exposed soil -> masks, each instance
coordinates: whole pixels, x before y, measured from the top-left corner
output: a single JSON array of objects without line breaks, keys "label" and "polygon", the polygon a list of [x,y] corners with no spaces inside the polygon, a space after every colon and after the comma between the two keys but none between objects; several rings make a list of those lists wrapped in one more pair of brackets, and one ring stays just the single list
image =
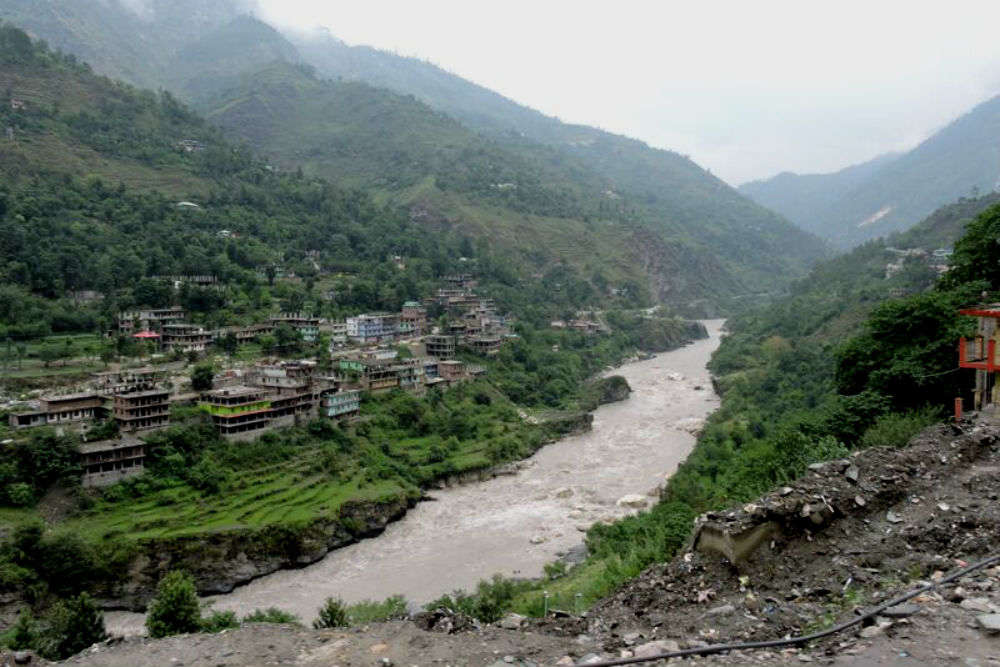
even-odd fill
[{"label": "exposed soil", "polygon": [[[775,530],[737,568],[715,552],[688,551],[666,564],[652,567],[581,618],[560,618],[528,623],[519,630],[474,627],[454,632],[429,632],[408,621],[342,631],[314,631],[276,626],[253,626],[219,635],[199,635],[158,640],[138,639],[93,648],[67,664],[138,667],[168,665],[248,667],[252,665],[507,665],[552,665],[626,656],[649,649],[648,642],[659,641],[658,648],[688,647],[732,641],[780,638],[824,628],[905,590],[995,552],[1000,544],[1000,426],[988,419],[957,427],[941,426],[928,429],[902,450],[873,449],[818,467],[796,482],[740,509],[701,518],[702,528],[738,532],[771,522]],[[1000,637],[981,628],[983,614],[1000,613],[1000,566],[913,598],[907,606],[802,649],[742,652],[683,661],[689,664],[800,664],[808,662],[841,665],[1000,665]],[[463,625],[443,618],[437,628]]]}]

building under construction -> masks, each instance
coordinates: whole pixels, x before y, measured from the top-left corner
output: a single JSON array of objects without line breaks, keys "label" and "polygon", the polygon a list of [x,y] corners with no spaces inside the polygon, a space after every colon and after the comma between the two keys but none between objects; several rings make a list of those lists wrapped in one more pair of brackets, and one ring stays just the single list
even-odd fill
[{"label": "building under construction", "polygon": [[1000,319],[1000,304],[992,304],[984,307],[961,310],[962,315],[978,317],[977,334],[971,339],[961,338],[959,344],[959,367],[977,370],[973,400],[973,410],[979,410],[1000,402],[1000,393],[997,388],[996,374],[1000,367],[997,362],[996,354],[1000,331],[997,324]]}]

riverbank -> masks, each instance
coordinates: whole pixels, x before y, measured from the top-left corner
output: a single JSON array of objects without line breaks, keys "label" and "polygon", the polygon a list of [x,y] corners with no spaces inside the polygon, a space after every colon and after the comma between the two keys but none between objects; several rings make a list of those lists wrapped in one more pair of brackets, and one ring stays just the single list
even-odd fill
[{"label": "riverbank", "polygon": [[[279,571],[239,587],[230,594],[206,598],[215,608],[243,614],[258,607],[278,606],[310,620],[325,596],[337,595],[349,602],[401,594],[419,604],[456,588],[469,587],[494,573],[530,577],[541,576],[544,565],[583,545],[583,530],[595,522],[609,522],[637,511],[642,503],[653,503],[655,492],[694,446],[696,426],[718,405],[705,365],[719,342],[721,321],[709,322],[709,338],[647,360],[625,365],[607,374],[623,375],[634,391],[627,401],[605,405],[595,411],[592,431],[550,443],[525,462],[517,475],[507,475],[474,484],[429,492],[434,501],[419,503],[378,537],[338,549],[315,564],[300,569]],[[141,628],[141,614],[109,614],[109,627],[117,633]],[[629,504],[617,502],[628,496],[639,496]]]}]

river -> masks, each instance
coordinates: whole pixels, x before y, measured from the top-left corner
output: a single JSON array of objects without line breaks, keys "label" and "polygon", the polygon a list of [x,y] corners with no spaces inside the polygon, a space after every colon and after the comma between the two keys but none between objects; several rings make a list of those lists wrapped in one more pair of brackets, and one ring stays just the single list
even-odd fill
[{"label": "river", "polygon": [[[335,551],[306,568],[280,571],[260,578],[227,594],[204,598],[216,610],[232,610],[241,616],[257,608],[277,607],[292,612],[309,624],[326,597],[338,596],[350,602],[402,594],[412,603],[423,603],[458,588],[468,589],[495,573],[532,577],[542,575],[544,565],[581,546],[586,528],[598,521],[609,521],[639,510],[617,503],[627,495],[640,495],[651,505],[657,490],[693,449],[695,428],[719,405],[705,365],[718,345],[723,320],[705,321],[710,337],[648,360],[631,363],[609,372],[624,376],[634,391],[628,400],[599,407],[594,413],[593,430],[546,446],[522,464],[520,472],[469,485],[430,491],[431,500],[422,502],[378,536]],[[143,615],[115,611],[106,615],[108,630],[115,634],[134,634],[142,630]]]}]

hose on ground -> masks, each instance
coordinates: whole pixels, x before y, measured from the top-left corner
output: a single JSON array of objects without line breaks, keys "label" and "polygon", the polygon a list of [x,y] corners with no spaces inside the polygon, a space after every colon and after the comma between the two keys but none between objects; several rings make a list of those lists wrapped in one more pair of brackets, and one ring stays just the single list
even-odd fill
[{"label": "hose on ground", "polygon": [[1000,553],[961,568],[943,577],[939,580],[926,584],[882,603],[855,618],[814,633],[782,639],[751,642],[718,644],[663,653],[651,656],[623,658],[596,662],[579,663],[573,667],[613,667],[685,656],[708,655],[740,650],[749,650],[795,646],[805,644],[841,632],[876,616],[889,608],[907,601],[919,595],[956,580],[978,570],[1000,563]]}]

